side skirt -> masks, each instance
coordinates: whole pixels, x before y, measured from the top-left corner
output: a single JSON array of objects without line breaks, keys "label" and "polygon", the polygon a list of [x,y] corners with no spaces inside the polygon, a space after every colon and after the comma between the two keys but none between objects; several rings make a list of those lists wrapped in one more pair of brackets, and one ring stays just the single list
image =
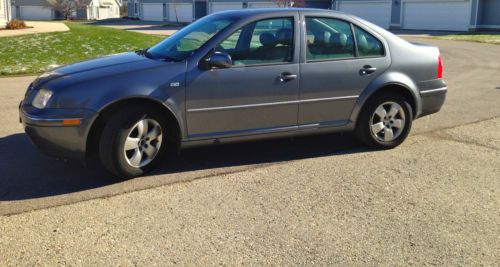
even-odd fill
[{"label": "side skirt", "polygon": [[201,146],[222,144],[269,139],[288,137],[309,135],[340,132],[350,131],[354,131],[355,124],[351,121],[336,121],[332,122],[327,122],[310,124],[288,127],[282,127],[263,130],[255,131],[257,130],[249,131],[245,134],[213,137],[201,139],[197,139],[183,140],[181,143],[181,148],[187,148]]}]

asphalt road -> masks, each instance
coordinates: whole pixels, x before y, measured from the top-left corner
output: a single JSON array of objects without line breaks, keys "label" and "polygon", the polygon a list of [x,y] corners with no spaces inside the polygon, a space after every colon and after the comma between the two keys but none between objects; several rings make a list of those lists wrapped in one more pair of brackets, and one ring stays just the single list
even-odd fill
[{"label": "asphalt road", "polygon": [[399,148],[389,151],[368,151],[348,134],[327,135],[193,149],[183,152],[178,159],[146,177],[121,182],[96,169],[87,169],[77,164],[60,162],[41,155],[31,146],[18,122],[17,105],[32,77],[0,79],[0,104],[3,113],[0,119],[0,215],[13,215],[0,218],[0,256],[0,265],[21,261],[28,264],[74,263],[84,265],[103,263],[143,264],[152,261],[191,264],[207,262],[229,264],[245,263],[304,264],[380,264],[493,264],[499,262],[500,187],[500,121],[495,118],[500,116],[500,46],[429,39],[411,39],[440,46],[445,64],[445,77],[449,85],[448,100],[440,113],[417,120],[408,141]]}]

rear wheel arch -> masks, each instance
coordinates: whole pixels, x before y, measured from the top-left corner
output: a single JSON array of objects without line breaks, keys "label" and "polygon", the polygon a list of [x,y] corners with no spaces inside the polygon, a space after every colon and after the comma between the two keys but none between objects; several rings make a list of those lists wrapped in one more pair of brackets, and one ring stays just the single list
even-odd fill
[{"label": "rear wheel arch", "polygon": [[371,98],[377,94],[383,93],[384,92],[388,92],[401,95],[406,99],[412,108],[413,116],[414,116],[413,120],[416,116],[417,112],[417,102],[416,97],[412,90],[406,86],[405,86],[401,84],[395,83],[393,84],[389,84],[385,85],[376,91],[368,97],[367,101]]},{"label": "rear wheel arch", "polygon": [[110,116],[122,108],[131,105],[131,106],[138,105],[146,105],[151,108],[159,111],[166,116],[168,122],[175,130],[176,138],[180,141],[182,136],[181,125],[171,109],[159,101],[153,99],[142,97],[134,97],[120,100],[112,103],[102,108],[97,117],[93,122],[87,136],[86,149],[86,157],[87,159],[96,155],[99,144],[100,135],[104,127],[106,120],[110,118]]},{"label": "rear wheel arch", "polygon": [[404,97],[408,102],[412,108],[413,118],[414,120],[417,116],[418,112],[418,101],[414,91],[407,86],[400,83],[388,83],[390,84],[385,84],[372,92],[364,98],[364,100],[360,103],[360,107],[355,114],[354,112],[351,117],[351,121],[356,122],[359,115],[362,111],[365,106],[371,99],[377,95],[387,92],[400,95]]}]

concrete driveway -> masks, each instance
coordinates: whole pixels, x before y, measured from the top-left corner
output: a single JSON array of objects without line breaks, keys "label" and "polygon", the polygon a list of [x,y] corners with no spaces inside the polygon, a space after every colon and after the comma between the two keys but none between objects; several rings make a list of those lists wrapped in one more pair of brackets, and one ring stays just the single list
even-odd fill
[{"label": "concrete driveway", "polygon": [[17,118],[17,105],[32,77],[8,78],[0,79],[0,103],[3,113],[0,119],[0,215],[18,214],[1,218],[0,265],[19,263],[30,265],[37,263],[90,265],[103,264],[124,265],[177,263],[187,265],[213,263],[229,265],[244,264],[406,265],[410,264],[495,265],[499,261],[500,203],[500,90],[500,63],[497,59],[500,52],[500,46],[473,43],[426,39],[410,39],[440,45],[445,64],[445,76],[450,88],[447,101],[440,113],[417,120],[410,138],[399,148],[388,151],[368,151],[347,134],[341,134],[192,149],[148,176],[124,182],[115,179],[98,169],[88,169],[73,163],[66,163],[47,158],[36,152],[23,133]]},{"label": "concrete driveway", "polygon": [[43,33],[54,32],[60,32],[69,31],[69,29],[64,23],[60,22],[32,21],[26,21],[26,25],[31,28],[12,30],[0,30],[0,37],[4,37],[24,35],[31,34]]},{"label": "concrete driveway", "polygon": [[152,21],[136,20],[114,20],[110,21],[98,21],[91,24],[98,26],[108,27],[147,34],[163,36],[168,36],[174,33],[182,27],[172,26],[165,26],[165,22]]}]

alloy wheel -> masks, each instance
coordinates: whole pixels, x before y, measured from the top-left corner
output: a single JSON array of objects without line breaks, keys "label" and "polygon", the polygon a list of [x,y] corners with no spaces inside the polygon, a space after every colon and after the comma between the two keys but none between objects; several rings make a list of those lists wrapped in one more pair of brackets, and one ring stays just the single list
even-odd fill
[{"label": "alloy wheel", "polygon": [[389,142],[393,141],[399,137],[403,131],[405,124],[405,114],[404,110],[398,103],[394,102],[385,102],[377,107],[371,117],[370,124],[370,128],[373,135],[380,141],[385,142]]},{"label": "alloy wheel", "polygon": [[152,162],[160,150],[162,143],[162,129],[160,124],[156,121],[152,119],[142,119],[135,124],[131,129],[126,138],[123,151],[127,162],[130,166],[137,168],[141,168]]}]

